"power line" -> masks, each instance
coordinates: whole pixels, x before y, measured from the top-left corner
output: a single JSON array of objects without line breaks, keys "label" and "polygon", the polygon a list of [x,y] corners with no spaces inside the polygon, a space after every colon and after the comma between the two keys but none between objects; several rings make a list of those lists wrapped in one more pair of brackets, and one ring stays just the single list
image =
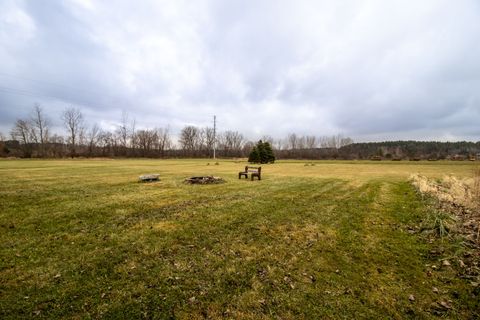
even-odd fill
[{"label": "power line", "polygon": [[53,99],[61,101],[65,103],[69,103],[73,104],[80,105],[87,107],[92,107],[100,109],[107,109],[111,107],[109,107],[100,105],[76,99],[70,99],[62,97],[46,94],[31,91],[27,90],[12,88],[0,86],[0,91],[9,94],[13,94],[32,97],[39,98],[46,98]]},{"label": "power line", "polygon": [[55,82],[42,80],[33,79],[33,78],[26,77],[0,72],[0,77],[7,77],[14,78],[27,81],[34,82],[38,84],[54,86],[60,87],[71,90],[76,92],[78,91],[82,91],[86,93],[95,94],[99,94],[98,92],[90,91],[92,90],[87,90],[83,88],[81,89],[63,84]]},{"label": "power line", "polygon": [[0,86],[0,92],[8,93],[12,94],[23,95],[21,96],[37,97],[50,98],[54,99],[61,100],[60,98],[48,95],[43,94],[41,93],[37,93],[29,91],[19,89],[4,87]]}]

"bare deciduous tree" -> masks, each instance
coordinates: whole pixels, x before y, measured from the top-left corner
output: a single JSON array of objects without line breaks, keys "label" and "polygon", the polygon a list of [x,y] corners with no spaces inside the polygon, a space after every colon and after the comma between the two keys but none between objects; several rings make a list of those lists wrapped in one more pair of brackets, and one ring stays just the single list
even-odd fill
[{"label": "bare deciduous tree", "polygon": [[335,136],[321,136],[319,139],[320,142],[319,143],[321,148],[336,148],[336,140]]},{"label": "bare deciduous tree", "polygon": [[156,139],[156,131],[147,129],[145,130],[138,130],[136,134],[136,140],[142,156],[145,157],[149,156],[151,149],[152,149]]},{"label": "bare deciduous tree", "polygon": [[241,152],[242,146],[244,139],[243,135],[236,131],[225,131],[221,136],[221,146],[223,149],[225,157],[226,156],[239,156]]},{"label": "bare deciduous tree", "polygon": [[17,119],[11,132],[12,139],[20,141],[21,147],[22,145],[23,156],[29,158],[32,156],[32,142],[34,139],[33,128],[31,123],[27,120]]},{"label": "bare deciduous tree", "polygon": [[205,144],[205,154],[209,157],[213,155],[213,148],[216,141],[216,138],[214,134],[214,129],[209,127],[205,127],[207,128],[204,128]]},{"label": "bare deciduous tree", "polygon": [[[134,119],[131,121],[129,133],[131,151],[132,151],[132,155],[135,156],[135,151],[137,143],[136,140],[137,135],[136,134],[136,119]],[[127,131],[128,133],[128,130]]]},{"label": "bare deciduous tree", "polygon": [[317,147],[317,140],[315,136],[306,136],[305,139],[305,147],[309,149],[312,149]]},{"label": "bare deciduous tree", "polygon": [[157,148],[160,152],[160,154],[163,158],[165,155],[165,151],[171,148],[172,143],[169,132],[169,128],[158,128],[157,130],[156,128],[157,134],[157,140],[156,145],[157,143]]},{"label": "bare deciduous tree", "polygon": [[291,150],[294,150],[298,148],[298,136],[294,133],[289,133],[287,137],[287,148]]},{"label": "bare deciduous tree", "polygon": [[260,140],[264,141],[262,142],[267,142],[271,145],[275,144],[274,143],[274,138],[269,135],[263,135],[263,136]]},{"label": "bare deciduous tree", "polygon": [[199,130],[197,127],[193,126],[185,126],[181,131],[179,141],[181,147],[185,152],[187,156],[193,156],[197,142],[197,141],[199,134]]},{"label": "bare deciduous tree", "polygon": [[88,144],[88,154],[90,157],[94,155],[94,151],[97,145],[99,137],[100,131],[100,129],[98,125],[96,124],[94,124],[90,129],[87,134]]},{"label": "bare deciduous tree", "polygon": [[121,121],[116,130],[116,134],[118,138],[119,142],[119,145],[121,149],[120,152],[122,155],[126,155],[127,153],[128,142],[130,134],[129,133],[128,115],[127,112],[123,111],[122,114]]},{"label": "bare deciduous tree", "polygon": [[63,137],[59,135],[55,134],[53,134],[50,138],[51,150],[53,157],[63,157],[65,154],[65,141]]},{"label": "bare deciduous tree", "polygon": [[297,149],[300,149],[301,150],[306,148],[306,138],[303,136],[298,136],[297,145]]},{"label": "bare deciduous tree", "polygon": [[62,119],[67,130],[68,134],[68,142],[70,146],[70,154],[72,158],[76,155],[76,147],[81,134],[83,130],[83,116],[80,110],[76,108],[71,107],[64,110],[62,115]]},{"label": "bare deciduous tree", "polygon": [[243,155],[249,155],[255,145],[255,143],[251,141],[246,141],[248,142],[245,142],[242,149]]},{"label": "bare deciduous tree", "polygon": [[354,143],[353,139],[352,139],[348,137],[344,137],[346,138],[342,138],[340,143],[341,147],[349,145]]},{"label": "bare deciduous tree", "polygon": [[49,126],[50,122],[48,118],[44,114],[43,110],[39,104],[35,104],[33,112],[31,118],[33,132],[36,142],[40,144],[40,156],[45,158],[46,152],[46,144],[48,143],[49,131]]},{"label": "bare deciduous tree", "polygon": [[195,143],[195,149],[197,152],[197,154],[200,154],[202,150],[205,150],[206,140],[206,133],[204,129],[198,129],[198,132],[197,137]]},{"label": "bare deciduous tree", "polygon": [[107,131],[100,131],[99,135],[98,136],[98,144],[102,151],[101,155],[104,156],[112,156],[112,150],[115,143],[113,134],[111,132]]}]

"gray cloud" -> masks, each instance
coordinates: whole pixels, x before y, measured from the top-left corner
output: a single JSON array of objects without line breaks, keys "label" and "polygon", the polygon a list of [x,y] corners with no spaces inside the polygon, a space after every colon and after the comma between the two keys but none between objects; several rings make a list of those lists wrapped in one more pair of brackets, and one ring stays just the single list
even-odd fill
[{"label": "gray cloud", "polygon": [[449,1],[445,0],[407,1],[236,1],[142,1],[134,4],[130,1],[79,1],[48,2],[5,0],[0,5],[0,131],[7,133],[15,118],[27,115],[35,102],[40,103],[60,127],[58,115],[65,106],[81,107],[90,123],[96,122],[108,127],[118,122],[124,109],[141,126],[170,126],[174,132],[186,124],[209,125],[213,114],[218,116],[221,128],[239,130],[253,139],[265,134],[282,137],[291,132],[322,135],[342,132],[360,140],[405,139],[480,139],[480,41],[480,4],[474,0]]}]

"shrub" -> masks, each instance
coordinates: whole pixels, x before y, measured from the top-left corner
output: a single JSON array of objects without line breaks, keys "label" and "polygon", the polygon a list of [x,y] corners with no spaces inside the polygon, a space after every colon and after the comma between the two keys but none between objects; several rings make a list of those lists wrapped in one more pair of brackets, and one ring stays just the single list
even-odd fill
[{"label": "shrub", "polygon": [[269,142],[263,142],[260,140],[253,148],[249,156],[248,161],[248,162],[253,163],[274,163],[275,159],[275,157],[273,151]]}]

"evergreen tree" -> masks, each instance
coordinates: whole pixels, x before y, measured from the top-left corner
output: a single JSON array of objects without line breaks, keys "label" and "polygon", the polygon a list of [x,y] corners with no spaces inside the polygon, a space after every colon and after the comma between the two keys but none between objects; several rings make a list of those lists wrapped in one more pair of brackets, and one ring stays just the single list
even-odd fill
[{"label": "evergreen tree", "polygon": [[274,163],[275,161],[275,156],[273,152],[272,148],[269,142],[265,142],[263,145],[266,155],[266,162],[263,163]]},{"label": "evergreen tree", "polygon": [[248,162],[252,163],[256,163],[260,162],[259,155],[258,151],[256,146],[255,145],[249,155]]},{"label": "evergreen tree", "polygon": [[259,162],[262,163],[267,163],[267,153],[264,146],[264,144],[261,139],[257,144],[256,147],[258,152],[259,158]]},{"label": "evergreen tree", "polygon": [[253,148],[249,156],[248,161],[252,163],[263,163],[261,164],[270,163],[274,163],[275,159],[275,157],[272,149],[270,144],[267,142],[263,142],[260,140]]}]

